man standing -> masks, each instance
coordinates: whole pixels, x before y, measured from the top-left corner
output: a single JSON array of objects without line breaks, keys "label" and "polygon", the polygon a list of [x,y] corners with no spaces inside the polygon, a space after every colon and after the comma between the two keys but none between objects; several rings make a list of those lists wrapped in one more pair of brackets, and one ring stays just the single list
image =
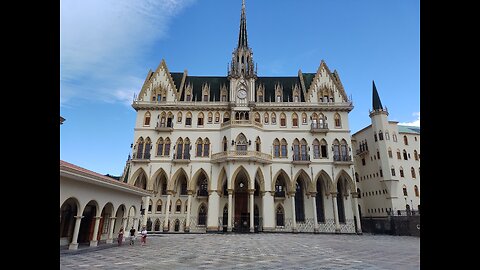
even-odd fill
[{"label": "man standing", "polygon": [[132,225],[132,227],[130,231],[130,245],[134,245],[135,233],[136,231]]}]

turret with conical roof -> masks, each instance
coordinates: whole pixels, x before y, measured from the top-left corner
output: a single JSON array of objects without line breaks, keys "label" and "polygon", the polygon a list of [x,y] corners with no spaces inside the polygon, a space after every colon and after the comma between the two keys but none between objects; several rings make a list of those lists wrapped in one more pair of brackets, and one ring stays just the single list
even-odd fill
[{"label": "turret with conical roof", "polygon": [[377,114],[384,114],[388,115],[388,111],[386,107],[384,108],[382,105],[378,92],[376,88],[375,82],[372,79],[372,106],[373,110],[371,111],[370,112],[370,117]]}]

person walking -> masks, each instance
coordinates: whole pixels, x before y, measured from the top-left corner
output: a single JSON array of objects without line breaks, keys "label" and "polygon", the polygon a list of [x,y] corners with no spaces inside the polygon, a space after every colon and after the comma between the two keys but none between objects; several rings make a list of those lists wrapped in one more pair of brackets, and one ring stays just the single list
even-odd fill
[{"label": "person walking", "polygon": [[142,227],[141,236],[141,244],[142,246],[146,244],[147,231],[145,227],[145,226]]},{"label": "person walking", "polygon": [[118,244],[118,246],[121,246],[122,244],[123,239],[124,231],[123,227],[121,227],[118,234],[118,240],[117,238]]},{"label": "person walking", "polygon": [[134,245],[135,235],[136,230],[135,230],[133,226],[132,227],[130,231],[130,241],[129,245]]}]

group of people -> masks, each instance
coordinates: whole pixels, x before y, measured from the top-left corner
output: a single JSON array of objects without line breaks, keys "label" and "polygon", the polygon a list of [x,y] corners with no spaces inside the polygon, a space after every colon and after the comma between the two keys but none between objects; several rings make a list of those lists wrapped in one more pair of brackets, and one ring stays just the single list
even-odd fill
[{"label": "group of people", "polygon": [[[147,231],[145,226],[143,226],[140,235],[141,233],[141,244],[142,246],[146,244]],[[134,245],[136,236],[135,235],[136,230],[135,229],[132,225],[132,227],[130,230],[130,240],[129,245]],[[118,236],[118,246],[121,246],[123,241],[124,235],[124,231],[123,227],[121,227]]]}]

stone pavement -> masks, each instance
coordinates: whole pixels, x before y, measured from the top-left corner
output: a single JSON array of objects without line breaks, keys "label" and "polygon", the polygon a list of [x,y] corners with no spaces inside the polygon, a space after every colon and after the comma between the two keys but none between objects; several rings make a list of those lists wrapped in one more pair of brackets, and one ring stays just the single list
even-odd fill
[{"label": "stone pavement", "polygon": [[60,269],[167,269],[171,270],[176,269],[403,269],[420,269],[420,238],[407,236],[371,235],[291,234],[272,234],[261,233],[255,234],[168,234],[147,236],[147,245],[141,246],[138,238],[134,246],[129,246],[128,242],[120,247],[112,246],[108,248],[60,254]]}]

